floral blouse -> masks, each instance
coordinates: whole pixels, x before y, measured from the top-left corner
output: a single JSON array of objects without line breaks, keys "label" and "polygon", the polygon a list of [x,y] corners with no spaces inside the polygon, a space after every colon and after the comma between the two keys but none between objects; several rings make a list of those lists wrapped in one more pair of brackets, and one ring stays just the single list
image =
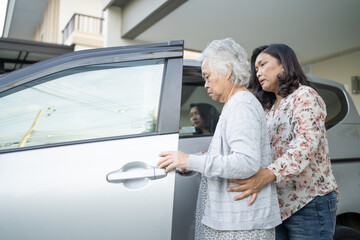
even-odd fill
[{"label": "floral blouse", "polygon": [[337,191],[337,184],[334,177],[329,156],[328,144],[325,125],[326,113],[326,107],[323,100],[313,88],[306,86],[301,86],[291,94],[281,100],[278,109],[274,112],[274,105],[271,110],[266,111],[267,123],[270,136],[270,140],[272,155],[274,161],[268,168],[275,174],[282,220],[286,219],[303,207],[317,196],[322,196],[333,191]]}]

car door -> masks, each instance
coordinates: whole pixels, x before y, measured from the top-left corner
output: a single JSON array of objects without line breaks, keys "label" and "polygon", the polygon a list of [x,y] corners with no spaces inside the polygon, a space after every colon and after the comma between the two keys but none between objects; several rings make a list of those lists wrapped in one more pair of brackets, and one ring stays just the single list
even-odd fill
[{"label": "car door", "polygon": [[171,234],[174,188],[174,171],[168,173],[156,167],[159,152],[167,150],[177,150],[179,121],[183,46],[182,40],[164,43],[80,51],[35,64],[29,67],[4,75],[0,79],[0,239],[171,239]]}]

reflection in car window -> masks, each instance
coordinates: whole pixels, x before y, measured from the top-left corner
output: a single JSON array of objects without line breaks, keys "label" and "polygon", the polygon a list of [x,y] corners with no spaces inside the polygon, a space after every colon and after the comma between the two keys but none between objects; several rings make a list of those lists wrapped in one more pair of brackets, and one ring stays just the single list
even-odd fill
[{"label": "reflection in car window", "polygon": [[215,129],[223,104],[218,102],[213,101],[208,95],[206,90],[203,85],[203,82],[202,82],[195,84],[196,83],[188,84],[184,83],[182,87],[181,111],[180,122],[180,136],[187,136],[212,135]]},{"label": "reflection in car window", "polygon": [[0,122],[0,150],[14,148],[63,142],[152,132],[156,131],[157,113],[160,95],[164,64],[164,60],[151,60],[126,63],[114,63],[81,67],[72,69],[36,80],[27,88],[0,98],[1,117]]},{"label": "reflection in car window", "polygon": [[219,118],[219,114],[216,108],[210,104],[204,103],[194,103],[190,104],[190,120],[192,124],[195,128],[196,134],[213,134],[215,131],[216,126]]},{"label": "reflection in car window", "polygon": [[329,129],[341,121],[346,116],[348,109],[346,99],[344,93],[339,89],[338,88],[327,85],[316,83],[315,84],[316,90],[323,99],[325,101],[327,112],[327,116],[325,124],[326,125],[326,129]]}]

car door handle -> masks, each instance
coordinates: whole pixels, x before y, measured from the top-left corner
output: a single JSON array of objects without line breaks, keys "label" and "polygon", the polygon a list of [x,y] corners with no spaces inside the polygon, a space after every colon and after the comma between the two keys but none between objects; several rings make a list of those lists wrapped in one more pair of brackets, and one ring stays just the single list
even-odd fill
[{"label": "car door handle", "polygon": [[167,172],[163,169],[156,167],[150,167],[152,168],[144,169],[137,169],[133,171],[124,171],[120,170],[108,173],[107,176],[107,181],[111,183],[120,183],[124,182],[128,180],[134,180],[138,179],[147,178],[153,180],[163,178],[167,176]]}]

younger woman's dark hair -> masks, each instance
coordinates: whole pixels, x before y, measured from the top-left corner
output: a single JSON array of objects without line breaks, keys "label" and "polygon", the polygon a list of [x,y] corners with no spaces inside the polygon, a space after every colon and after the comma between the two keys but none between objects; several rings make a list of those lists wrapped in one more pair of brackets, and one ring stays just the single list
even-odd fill
[{"label": "younger woman's dark hair", "polygon": [[[208,129],[210,133],[214,133],[219,118],[219,114],[215,107],[209,104],[203,103],[194,103],[190,104],[190,109],[194,107],[197,107],[200,117],[204,120],[206,128]],[[196,134],[201,134],[203,133],[201,129],[197,129],[196,127]]]},{"label": "younger woman's dark hair", "polygon": [[298,88],[300,84],[313,87],[309,80],[304,73],[297,59],[295,52],[288,46],[284,44],[271,44],[258,47],[253,50],[251,58],[251,81],[253,92],[256,97],[260,102],[265,110],[270,110],[274,103],[276,99],[275,93],[264,91],[256,75],[255,62],[258,55],[263,52],[268,54],[277,59],[279,63],[283,65],[284,73],[278,75],[277,78],[279,82],[278,94],[283,98],[287,96],[293,92]]}]

